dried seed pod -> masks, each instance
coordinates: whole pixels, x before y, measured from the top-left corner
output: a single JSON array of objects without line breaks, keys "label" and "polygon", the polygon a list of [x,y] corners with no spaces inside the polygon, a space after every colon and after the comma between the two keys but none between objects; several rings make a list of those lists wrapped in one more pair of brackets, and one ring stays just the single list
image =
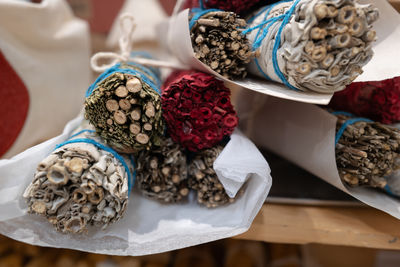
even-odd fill
[{"label": "dried seed pod", "polygon": [[386,124],[392,124],[400,121],[400,107],[399,103],[400,97],[400,77],[393,78],[380,81],[360,82],[355,82],[351,84],[343,91],[335,93],[329,105],[333,109],[346,111],[359,116],[368,118]]},{"label": "dried seed pod", "polygon": [[[343,133],[336,145],[336,161],[340,176],[343,182],[351,186],[366,186],[378,188],[383,188],[387,185],[385,177],[393,172],[397,165],[396,160],[399,156],[400,148],[400,130],[392,127],[386,126],[377,122],[367,121],[359,121],[349,125],[345,128]],[[337,133],[347,120],[353,118],[343,113],[337,113]]]},{"label": "dried seed pod", "polygon": [[27,188],[23,195],[28,204],[29,212],[39,214],[47,218],[50,223],[59,231],[65,233],[81,233],[87,231],[89,225],[96,225],[105,228],[110,224],[119,220],[124,214],[132,181],[132,172],[133,165],[125,158],[120,156],[114,151],[108,148],[106,152],[100,139],[94,135],[94,130],[87,130],[88,123],[84,122],[72,137],[66,142],[59,145],[57,149],[41,162],[32,182]]},{"label": "dried seed pod", "polygon": [[[91,86],[88,90],[85,102],[85,116],[96,129],[97,132],[105,141],[109,145],[119,152],[126,153],[133,153],[145,149],[150,149],[153,144],[158,145],[160,138],[163,134],[164,130],[164,126],[161,115],[161,104],[159,74],[156,70],[132,63],[127,64],[123,63],[119,63],[101,75]],[[152,126],[150,127],[143,127],[144,124]]]},{"label": "dried seed pod", "polygon": [[250,46],[246,36],[241,34],[241,29],[246,26],[246,22],[238,17],[235,13],[222,11],[210,11],[197,18],[196,13],[191,14],[190,23],[190,34],[195,55],[198,59],[220,74],[228,78],[241,78],[245,77],[247,73],[245,67],[250,61],[254,57],[254,53],[250,51]]},{"label": "dried seed pod", "polygon": [[[189,187],[197,192],[197,200],[199,204],[204,205],[208,208],[215,208],[225,204],[234,202],[236,198],[231,198],[227,195],[223,186],[220,182],[216,173],[213,167],[213,163],[222,151],[224,147],[221,145],[217,145],[217,146],[198,152],[191,160],[188,167],[189,181]],[[237,196],[237,197],[241,195],[240,191]]]},{"label": "dried seed pod", "polygon": [[[249,65],[249,72],[262,77],[267,77],[275,81],[283,83],[288,87],[294,90],[309,91],[324,93],[332,93],[343,89],[362,73],[361,69],[371,58],[373,54],[370,43],[375,40],[375,33],[372,29],[372,25],[378,17],[378,11],[370,5],[359,4],[354,0],[340,0],[336,1],[322,0],[311,1],[305,0],[299,1],[281,2],[267,6],[257,12],[249,20],[248,28],[244,31],[251,43],[253,50],[258,50],[257,57]],[[304,63],[310,64],[304,67]]]},{"label": "dried seed pod", "polygon": [[171,74],[165,82],[163,86],[162,102],[164,119],[168,127],[168,132],[174,141],[191,151],[195,151],[216,146],[226,136],[230,136],[237,125],[238,119],[230,100],[230,91],[224,85],[222,81],[216,79],[212,75],[194,71],[178,71]]},{"label": "dried seed pod", "polygon": [[186,156],[182,147],[175,142],[169,137],[163,139],[160,147],[156,147],[149,151],[141,151],[137,157],[137,183],[140,190],[144,195],[152,199],[167,203],[172,203],[180,201],[186,198],[189,192],[187,181],[187,171]]}]

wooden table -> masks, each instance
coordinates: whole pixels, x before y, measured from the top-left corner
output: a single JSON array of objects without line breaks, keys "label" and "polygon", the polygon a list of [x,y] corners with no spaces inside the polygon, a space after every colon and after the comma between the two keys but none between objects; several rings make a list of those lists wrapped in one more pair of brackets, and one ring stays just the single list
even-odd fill
[{"label": "wooden table", "polygon": [[400,249],[400,221],[382,212],[372,208],[366,207],[322,207],[295,205],[271,204],[265,204],[255,219],[249,231],[237,237],[240,239],[255,240],[268,242],[281,243],[306,244],[311,243],[352,246],[382,249]]}]

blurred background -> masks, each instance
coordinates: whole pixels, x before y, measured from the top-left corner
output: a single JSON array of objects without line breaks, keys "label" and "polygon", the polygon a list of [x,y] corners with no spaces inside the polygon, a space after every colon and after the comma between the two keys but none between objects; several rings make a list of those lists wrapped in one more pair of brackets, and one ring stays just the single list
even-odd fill
[{"label": "blurred background", "polygon": [[[400,266],[400,252],[388,250],[314,244],[301,245],[291,244],[276,244],[256,241],[233,239],[222,240],[198,246],[170,252],[148,256],[136,257],[121,257],[93,254],[62,249],[36,247],[28,245],[0,236],[0,267],[4,266],[15,267],[23,266],[36,267],[43,266],[70,267],[111,267],[115,266],[138,267],[168,267],[226,266],[251,267],[265,266],[278,267],[332,267],[342,266],[357,267],[383,267]],[[139,22],[134,50],[143,49],[157,51],[159,45],[153,40],[156,38],[155,25],[164,20],[172,11],[175,1],[171,0],[67,0],[75,15],[89,22],[91,34],[92,53],[113,50],[117,45],[117,38],[118,34],[113,24],[121,10],[132,12]],[[304,179],[314,179],[309,174],[297,168],[288,168],[284,164],[281,175],[283,183],[274,185],[271,191],[272,195],[282,196],[288,189],[283,178],[304,176]],[[400,12],[400,0],[392,0],[391,4]],[[273,156],[269,155],[268,159],[271,165],[281,163],[280,159],[275,162]],[[155,11],[150,14],[144,11],[150,6]],[[325,195],[329,194],[322,190],[315,190]],[[317,180],[316,178],[309,182],[315,184]],[[338,193],[332,192],[334,200]],[[338,196],[339,201],[347,196]],[[388,242],[398,242],[397,238]],[[237,89],[232,88],[234,96]],[[279,171],[277,164],[273,169]],[[367,248],[373,245],[364,244]],[[286,191],[282,193],[283,187]]]},{"label": "blurred background", "polygon": [[260,267],[264,266],[277,267],[336,267],[340,266],[347,267],[392,267],[399,266],[400,260],[400,253],[393,251],[373,250],[373,249],[310,244],[310,245],[269,244],[263,242],[228,239],[170,252],[148,256],[134,257],[108,256],[62,249],[36,247],[11,240],[1,236],[0,241],[0,267],[11,267],[41,267],[45,266],[64,267],[168,267],[197,267],[202,266],[217,267]]}]

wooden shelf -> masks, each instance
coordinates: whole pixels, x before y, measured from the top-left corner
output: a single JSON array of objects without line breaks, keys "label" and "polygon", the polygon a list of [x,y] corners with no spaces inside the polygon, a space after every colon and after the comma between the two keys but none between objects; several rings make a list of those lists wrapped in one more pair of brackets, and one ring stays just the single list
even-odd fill
[{"label": "wooden shelf", "polygon": [[265,204],[255,219],[249,231],[235,238],[278,243],[307,244],[312,243],[351,246],[386,249],[400,250],[400,221],[378,210],[366,207],[322,207],[293,205],[271,204]]},{"label": "wooden shelf", "polygon": [[400,12],[400,0],[389,0],[390,4],[399,12]]}]

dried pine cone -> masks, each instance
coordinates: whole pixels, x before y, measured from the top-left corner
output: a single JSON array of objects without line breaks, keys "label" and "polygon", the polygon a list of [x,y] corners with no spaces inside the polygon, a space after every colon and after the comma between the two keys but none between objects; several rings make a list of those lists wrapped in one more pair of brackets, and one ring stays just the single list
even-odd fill
[{"label": "dried pine cone", "polygon": [[[41,161],[37,168],[34,179],[24,192],[24,197],[28,204],[29,212],[44,216],[59,231],[65,233],[85,233],[90,225],[100,226],[104,229],[110,224],[119,220],[125,212],[128,200],[129,186],[133,181],[129,181],[133,169],[129,170],[125,167],[132,168],[130,161],[125,158],[118,159],[112,154],[90,143],[77,142],[63,145]],[[91,132],[84,131],[70,140],[83,139],[97,140]]]},{"label": "dried pine cone", "polygon": [[[399,156],[400,150],[400,130],[395,128],[383,125],[377,122],[360,121],[347,126],[338,142],[336,146],[336,161],[340,176],[345,183],[351,186],[366,186],[380,188],[386,187],[386,180],[384,177],[391,174],[397,166],[396,160]],[[335,115],[338,117],[337,124],[337,132],[345,122],[352,117],[344,115]]]},{"label": "dried pine cone", "polygon": [[212,148],[203,150],[203,151],[197,153],[191,161],[188,168],[189,176],[189,187],[197,192],[197,199],[198,203],[204,205],[208,208],[215,208],[225,204],[234,202],[235,199],[231,198],[227,195],[223,186],[220,182],[216,173],[213,168],[213,164],[216,159],[219,155],[224,147],[219,145]]},{"label": "dried pine cone", "polygon": [[196,13],[192,14],[190,25],[190,34],[195,55],[198,59],[223,76],[230,78],[243,78],[247,75],[246,66],[254,56],[254,53],[250,51],[250,45],[245,35],[241,35],[241,29],[247,26],[245,20],[241,19],[233,12],[217,11],[212,11],[202,15],[196,20]]},{"label": "dried pine cone", "polygon": [[189,191],[187,183],[187,171],[186,156],[181,146],[173,142],[172,138],[164,138],[160,147],[155,147],[150,151],[141,151],[137,157],[137,183],[141,192],[148,197],[162,202],[171,203],[180,201],[187,197]]},{"label": "dried pine cone", "polygon": [[96,129],[97,133],[105,140],[105,142],[116,150],[123,153],[135,153],[144,149],[149,149],[154,145],[158,145],[161,137],[164,131],[164,126],[162,118],[161,107],[160,86],[158,78],[158,74],[151,69],[133,63],[127,64],[123,63],[116,65],[110,69],[105,71],[88,90],[87,97],[85,101],[85,116]]}]

